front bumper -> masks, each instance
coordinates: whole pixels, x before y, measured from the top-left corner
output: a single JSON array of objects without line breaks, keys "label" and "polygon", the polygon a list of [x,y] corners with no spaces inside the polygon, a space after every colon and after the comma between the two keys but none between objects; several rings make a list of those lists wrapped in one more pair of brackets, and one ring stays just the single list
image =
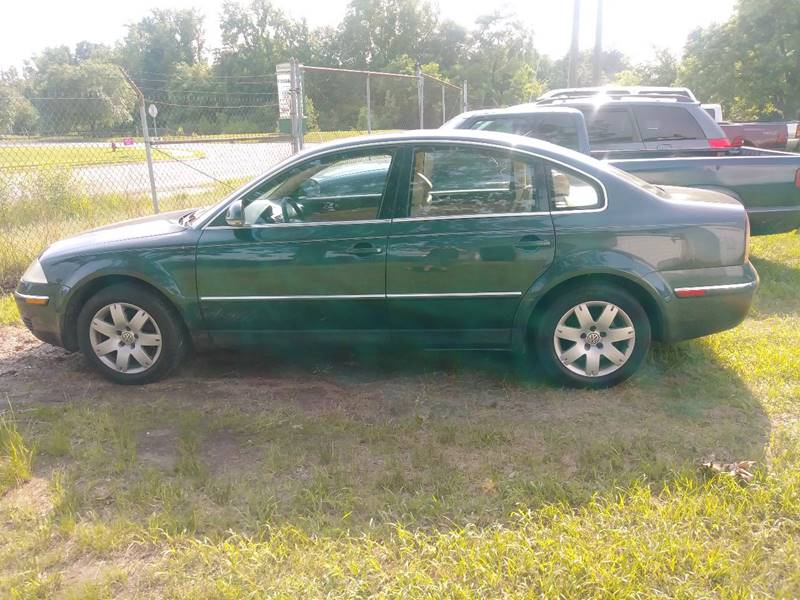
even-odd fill
[{"label": "front bumper", "polygon": [[[674,291],[673,296],[665,304],[662,340],[672,342],[700,337],[735,327],[744,320],[748,313],[759,284],[759,275],[749,262],[741,266],[666,272],[662,274]],[[678,296],[688,294],[684,297]]]},{"label": "front bumper", "polygon": [[14,293],[15,301],[23,323],[34,336],[47,343],[58,346],[63,347],[59,307],[61,295],[57,286],[32,286],[23,282]]}]

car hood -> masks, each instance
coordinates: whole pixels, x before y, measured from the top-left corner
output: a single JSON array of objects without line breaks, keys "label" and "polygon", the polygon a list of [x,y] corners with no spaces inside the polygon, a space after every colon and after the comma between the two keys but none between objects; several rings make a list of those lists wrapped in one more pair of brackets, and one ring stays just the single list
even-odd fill
[{"label": "car hood", "polygon": [[186,228],[178,223],[179,217],[191,211],[187,209],[175,211],[148,216],[117,223],[84,232],[54,243],[46,249],[41,258],[46,259],[52,256],[77,253],[89,250],[97,250],[105,246],[127,241],[164,236],[185,230]]}]

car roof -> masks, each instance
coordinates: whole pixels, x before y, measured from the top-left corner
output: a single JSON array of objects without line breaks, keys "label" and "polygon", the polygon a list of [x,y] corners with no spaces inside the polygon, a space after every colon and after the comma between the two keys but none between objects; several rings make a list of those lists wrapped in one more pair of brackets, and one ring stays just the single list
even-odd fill
[{"label": "car roof", "polygon": [[548,105],[544,106],[533,103],[527,103],[501,108],[489,108],[465,112],[458,115],[463,119],[484,116],[509,115],[526,114],[544,114],[548,113],[557,114],[577,114],[581,112],[577,109],[566,106],[558,106]]},{"label": "car roof", "polygon": [[357,149],[382,144],[407,143],[445,142],[449,141],[467,143],[471,142],[489,144],[531,152],[544,157],[557,160],[566,159],[578,166],[585,167],[594,171],[603,171],[602,166],[600,162],[584,154],[539,139],[500,132],[466,129],[423,129],[373,135],[365,135],[337,140],[308,148],[293,156],[298,160],[303,160],[315,155],[337,150]]}]

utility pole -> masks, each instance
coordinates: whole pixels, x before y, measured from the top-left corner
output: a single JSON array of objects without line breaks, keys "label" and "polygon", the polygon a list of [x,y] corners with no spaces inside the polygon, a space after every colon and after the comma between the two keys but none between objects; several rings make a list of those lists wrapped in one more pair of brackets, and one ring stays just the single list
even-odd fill
[{"label": "utility pole", "polygon": [[580,0],[574,0],[572,34],[569,56],[568,87],[575,87],[577,84],[577,71],[579,56],[579,35],[580,13]]},{"label": "utility pole", "polygon": [[596,30],[595,35],[595,41],[593,63],[593,85],[597,86],[601,85],[601,76],[602,42],[603,20],[603,6],[604,0],[597,0]]}]

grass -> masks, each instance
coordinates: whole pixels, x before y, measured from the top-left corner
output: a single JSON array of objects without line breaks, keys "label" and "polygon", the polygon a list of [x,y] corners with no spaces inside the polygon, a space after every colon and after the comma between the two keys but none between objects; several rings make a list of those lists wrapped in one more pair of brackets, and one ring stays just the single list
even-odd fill
[{"label": "grass", "polygon": [[[15,402],[14,448],[34,449],[0,498],[0,597],[143,598],[343,597],[481,598],[488,597],[798,597],[800,590],[800,368],[795,350],[800,326],[800,235],[788,234],[753,240],[753,259],[763,279],[751,316],[735,330],[670,347],[656,347],[639,377],[613,390],[590,392],[563,391],[513,373],[501,358],[448,355],[345,357],[303,354],[198,365],[195,371],[143,389],[114,387],[82,375],[71,381],[58,373],[39,385],[59,385],[52,397],[8,383]],[[720,460],[757,460],[751,484],[698,470],[697,463],[713,455]],[[0,465],[26,454],[0,443]]]},{"label": "grass", "polygon": [[[76,145],[60,144],[10,145],[0,146],[0,172],[6,171],[6,174],[23,169],[63,167],[78,167],[100,165],[132,163],[144,163],[146,159],[144,147],[127,147],[118,142],[116,150],[112,150],[110,142],[100,145]],[[183,160],[203,157],[204,153],[200,151],[182,151],[175,156]],[[153,152],[153,160],[159,161],[174,159],[169,151]]]},{"label": "grass", "polygon": [[0,326],[5,325],[12,325],[20,323],[20,318],[13,295],[14,294],[0,294]]},{"label": "grass", "polygon": [[[0,179],[0,291],[13,289],[27,266],[51,243],[72,235],[107,224],[152,214],[152,204],[149,194],[133,193],[93,193],[68,169],[51,168],[39,170],[32,174],[18,187]],[[240,179],[218,182],[201,189],[158,196],[161,212],[213,204],[245,181]],[[49,210],[42,212],[41,205],[46,205]]]}]

